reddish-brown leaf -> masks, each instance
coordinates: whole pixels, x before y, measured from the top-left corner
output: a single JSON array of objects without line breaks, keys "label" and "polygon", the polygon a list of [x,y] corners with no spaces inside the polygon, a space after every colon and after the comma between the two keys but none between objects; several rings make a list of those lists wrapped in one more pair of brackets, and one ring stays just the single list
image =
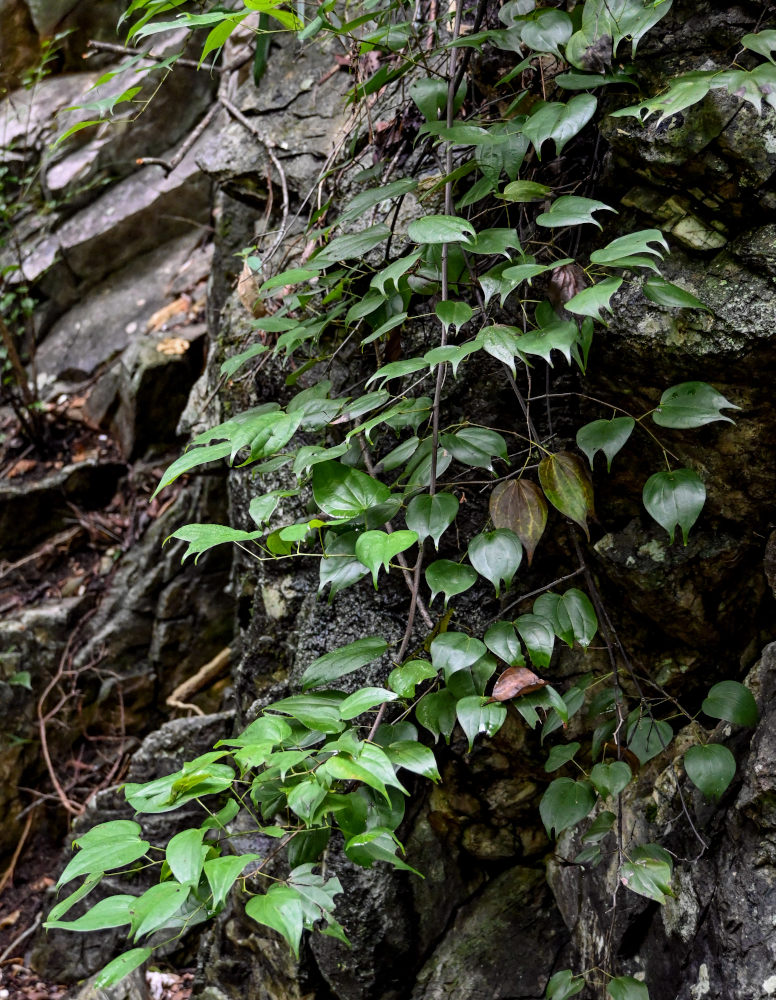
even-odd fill
[{"label": "reddish-brown leaf", "polygon": [[579,456],[569,452],[559,452],[546,457],[540,462],[538,470],[539,479],[545,495],[552,505],[582,528],[589,540],[590,536],[587,525],[587,518],[594,515],[594,501],[592,484],[585,464]]},{"label": "reddish-brown leaf", "polygon": [[510,667],[501,674],[495,683],[492,694],[492,700],[502,702],[536,691],[548,683],[526,667]]},{"label": "reddish-brown leaf", "polygon": [[489,504],[490,515],[496,528],[508,528],[518,535],[526,551],[529,565],[532,561],[533,555],[546,526],[547,516],[547,505],[540,489],[532,482],[520,479],[498,484],[492,492]]}]

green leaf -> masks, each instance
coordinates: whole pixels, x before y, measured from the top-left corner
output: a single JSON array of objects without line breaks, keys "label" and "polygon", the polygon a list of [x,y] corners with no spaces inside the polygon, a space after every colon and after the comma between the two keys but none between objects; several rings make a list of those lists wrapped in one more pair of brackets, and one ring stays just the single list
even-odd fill
[{"label": "green leaf", "polygon": [[432,603],[437,594],[444,593],[444,604],[446,608],[450,598],[468,590],[477,582],[477,572],[472,567],[449,560],[436,560],[425,569],[425,578],[431,592],[430,600]]},{"label": "green leaf", "polygon": [[754,33],[748,33],[741,38],[741,44],[746,48],[762,56],[767,59],[772,63],[776,62],[774,58],[774,52],[776,52],[776,29],[769,29]]},{"label": "green leaf", "polygon": [[178,912],[187,900],[191,888],[190,884],[181,884],[176,881],[166,881],[152,886],[133,901],[131,908],[132,918],[130,933],[136,940],[168,925],[170,921]]},{"label": "green leaf", "polygon": [[348,857],[363,867],[370,868],[374,861],[384,861],[402,870],[408,871],[417,875],[421,874],[396,856],[396,852],[401,846],[392,831],[388,829],[377,828],[357,835],[348,840],[345,845],[345,850]]},{"label": "green leaf", "polygon": [[670,886],[673,864],[669,853],[655,844],[648,844],[633,849],[630,853],[630,859],[620,867],[620,880],[626,887],[639,894],[664,904],[669,896],[674,896]]},{"label": "green leaf", "polygon": [[600,763],[595,765],[590,772],[590,779],[601,797],[605,799],[611,796],[616,797],[628,784],[633,776],[628,764],[622,761],[616,761],[609,764]]},{"label": "green leaf", "polygon": [[642,982],[632,977],[626,976],[618,977],[610,981],[607,986],[607,992],[612,1000],[649,1000],[649,994],[646,985]]},{"label": "green leaf", "polygon": [[517,332],[516,328],[499,325],[495,325],[484,328],[480,331],[477,337],[485,351],[509,368],[514,377],[516,373],[514,358],[519,352]]},{"label": "green leaf", "polygon": [[[388,644],[382,637],[376,636],[364,637],[328,653],[316,659],[307,667],[302,675],[302,685],[304,690],[330,682],[357,670],[382,656],[388,648]],[[277,708],[277,702],[273,707]]]},{"label": "green leaf", "polygon": [[416,718],[419,724],[431,732],[436,741],[443,734],[448,744],[456,722],[456,699],[448,689],[429,693],[423,696],[416,707]]},{"label": "green leaf", "polygon": [[337,220],[338,225],[360,218],[369,209],[387,200],[396,198],[412,191],[417,187],[417,181],[411,177],[405,177],[382,186],[364,191],[354,197],[348,204]]},{"label": "green leaf", "polygon": [[492,703],[482,696],[475,695],[460,699],[456,705],[456,712],[457,718],[468,739],[468,748],[470,752],[476,736],[483,733],[491,738],[500,729],[506,719],[507,710],[504,705]]},{"label": "green leaf", "polygon": [[745,726],[755,726],[760,718],[755,700],[751,692],[741,683],[730,680],[725,680],[714,685],[702,705],[703,712],[710,717]]},{"label": "green leaf", "polygon": [[389,237],[391,232],[389,227],[382,222],[355,233],[351,233],[335,238],[309,262],[310,265],[321,266],[326,266],[333,263],[355,258],[361,258]]},{"label": "green leaf", "polygon": [[108,989],[114,985],[145,962],[151,955],[154,949],[146,947],[133,949],[120,955],[107,964],[98,975],[93,984],[95,989]]},{"label": "green leaf", "polygon": [[[565,104],[561,102],[539,102],[523,126],[523,134],[529,138],[540,159],[544,142],[551,138],[555,144],[556,156],[560,156],[567,142],[579,133],[594,115],[597,105],[597,98],[590,94],[577,94]],[[558,202],[569,202],[568,208],[558,208],[560,212],[571,210],[571,203],[577,203],[575,211],[585,202],[601,207],[608,207],[597,202],[575,196],[561,196],[551,207],[549,212],[537,217],[536,222],[540,225],[571,225],[579,222],[555,222],[553,212]],[[591,216],[580,221],[592,222],[598,225]],[[553,221],[541,221],[552,215]]]},{"label": "green leaf", "polygon": [[679,429],[688,429],[700,427],[715,421],[722,421],[733,423],[732,419],[721,413],[722,408],[741,409],[730,402],[710,385],[703,382],[686,382],[668,389],[663,393],[659,404],[652,414],[654,422],[660,426]]},{"label": "green leaf", "polygon": [[574,976],[570,970],[563,970],[554,974],[548,982],[545,996],[547,1000],[568,1000],[568,998],[576,995],[581,992],[585,985],[585,980],[583,976]]},{"label": "green leaf", "polygon": [[579,742],[571,742],[573,743],[553,747],[550,752],[544,766],[545,772],[553,772],[573,759],[580,748]]},{"label": "green leaf", "polygon": [[356,761],[343,754],[338,754],[329,758],[319,769],[319,774],[326,775],[339,780],[362,782],[377,791],[387,799],[388,795],[384,782],[369,766],[365,766],[360,760]]},{"label": "green leaf", "polygon": [[489,502],[489,513],[496,528],[508,528],[516,534],[525,548],[529,566],[532,561],[533,555],[546,526],[548,508],[543,495],[535,484],[527,480],[519,479],[499,483],[493,489]]},{"label": "green leaf", "polygon": [[204,859],[203,854],[204,829],[185,829],[171,838],[166,849],[166,860],[175,878],[181,883],[188,882],[196,884],[202,872]]},{"label": "green leaf", "polygon": [[355,558],[355,545],[359,536],[357,532],[353,531],[334,537],[330,532],[326,539],[325,556],[319,562],[319,594],[323,591],[327,584],[331,585],[329,601],[333,600],[335,594],[363,578],[368,572],[360,561]]},{"label": "green leaf", "polygon": [[471,319],[474,313],[470,305],[464,302],[447,300],[438,303],[435,310],[437,316],[446,332],[450,325],[455,327],[457,331]]},{"label": "green leaf", "polygon": [[60,929],[77,932],[100,930],[127,925],[131,922],[130,905],[135,903],[136,897],[129,895],[114,895],[101,900],[92,906],[80,917],[73,921],[63,921],[49,918],[44,925],[47,929]]},{"label": "green leaf", "polygon": [[711,71],[694,71],[686,73],[671,82],[667,90],[662,94],[644,101],[637,105],[616,110],[610,113],[612,118],[628,116],[636,117],[643,121],[654,113],[661,113],[657,123],[658,127],[668,118],[703,100],[708,93],[715,79],[718,75],[718,71]]},{"label": "green leaf", "polygon": [[227,457],[231,454],[231,445],[228,441],[219,444],[202,447],[193,447],[187,451],[168,467],[153,495],[154,497],[164,488],[176,480],[180,475],[206,463]]},{"label": "green leaf", "polygon": [[494,585],[497,597],[500,596],[500,588],[501,580],[509,588],[522,560],[522,548],[519,538],[510,529],[498,529],[492,532],[479,534],[472,539],[468,547],[469,560],[476,571]]},{"label": "green leaf", "polygon": [[520,244],[516,230],[508,228],[493,228],[480,230],[474,242],[467,249],[467,253],[486,255],[502,255],[511,261],[510,249],[521,250]]},{"label": "green leaf", "polygon": [[386,284],[390,282],[398,289],[400,279],[417,263],[421,256],[420,250],[413,253],[397,259],[371,277],[370,286],[378,291],[382,296],[386,295]]},{"label": "green leaf", "polygon": [[662,259],[663,253],[652,245],[656,243],[668,253],[669,247],[661,231],[656,229],[636,231],[615,239],[602,248],[591,253],[590,258],[591,262],[604,265],[622,266],[619,262],[629,257],[647,254]]},{"label": "green leaf", "polygon": [[455,673],[471,667],[486,654],[486,647],[482,641],[461,632],[448,631],[439,635],[432,641],[430,649],[433,666],[443,672],[446,681]]},{"label": "green leaf", "polygon": [[501,434],[486,428],[478,427],[464,427],[452,434],[444,434],[440,436],[440,441],[444,448],[448,449],[456,460],[464,464],[477,468],[492,470],[493,459],[497,457],[507,461],[507,450],[505,441]]},{"label": "green leaf", "polygon": [[727,747],[717,744],[693,746],[686,752],[684,760],[685,770],[689,778],[705,797],[713,801],[718,801],[735,776],[736,766],[735,758]]},{"label": "green leaf", "polygon": [[609,811],[604,811],[599,813],[582,838],[583,842],[595,844],[600,843],[612,830],[617,817],[615,814]]},{"label": "green leaf", "polygon": [[428,661],[418,660],[411,660],[391,671],[388,677],[388,685],[402,698],[414,698],[416,685],[427,679],[437,678],[437,670]]},{"label": "green leaf", "polygon": [[665,471],[652,475],[647,481],[643,490],[643,502],[646,510],[667,532],[673,544],[676,525],[681,526],[684,545],[687,545],[688,532],[697,520],[705,503],[706,495],[705,486],[696,473],[690,469],[681,469],[670,472]]},{"label": "green leaf", "polygon": [[360,689],[344,699],[340,706],[340,714],[342,719],[349,720],[354,718],[382,703],[393,701],[397,698],[397,694],[384,688],[376,687],[366,687]]},{"label": "green leaf", "polygon": [[476,234],[475,230],[471,223],[457,216],[445,215],[429,215],[413,222],[408,227],[408,237],[418,244],[437,244],[461,242],[468,243]]},{"label": "green leaf", "polygon": [[303,929],[303,912],[299,893],[288,885],[273,884],[264,895],[254,896],[246,903],[245,910],[247,915],[258,923],[269,927],[279,932],[289,944],[297,958]]},{"label": "green leaf", "polygon": [[[131,835],[127,834],[119,836],[104,836],[91,841],[76,854],[67,865],[57,881],[57,887],[65,884],[80,875],[100,873],[126,867],[145,855],[150,846],[149,842],[141,839],[137,834]],[[96,827],[90,833],[95,834],[101,827]]]},{"label": "green leaf", "polygon": [[510,666],[523,666],[525,663],[522,652],[522,648],[512,623],[505,621],[499,621],[492,625],[486,632],[484,636],[484,642],[488,649]]},{"label": "green leaf", "polygon": [[25,670],[14,672],[7,680],[8,685],[19,686],[26,688],[28,690],[32,690],[31,681],[31,675],[29,671]]},{"label": "green leaf", "polygon": [[384,503],[390,496],[390,489],[375,479],[359,470],[348,467],[336,461],[318,463],[313,470],[312,483],[314,500],[322,512],[336,518],[347,518],[359,516],[378,504]]},{"label": "green leaf", "polygon": [[427,537],[431,537],[435,547],[438,551],[440,537],[453,522],[458,512],[459,503],[456,497],[451,493],[440,493],[433,496],[426,494],[413,498],[408,505],[405,517],[408,528],[417,534],[418,542],[422,543]]},{"label": "green leaf", "polygon": [[180,527],[167,538],[176,538],[188,543],[181,560],[183,563],[190,556],[194,555],[196,564],[201,555],[219,544],[254,541],[262,536],[263,532],[259,530],[248,532],[217,524],[190,524]]},{"label": "green leaf", "polygon": [[628,440],[635,426],[635,420],[630,417],[616,417],[609,420],[602,419],[594,421],[585,425],[578,430],[576,437],[576,442],[581,451],[585,454],[589,461],[592,470],[594,464],[594,457],[598,451],[603,451],[607,460],[607,471],[610,471],[612,459],[622,448]]},{"label": "green leaf", "polygon": [[[427,77],[418,79],[410,86],[409,91],[410,96],[420,110],[427,122],[436,122],[440,113],[446,109],[448,94],[448,85],[445,79],[439,77],[431,78]],[[462,80],[462,85],[454,101],[455,110],[459,109],[465,95],[465,85]]]},{"label": "green leaf", "polygon": [[549,52],[561,58],[560,46],[565,44],[571,36],[573,30],[571,18],[563,12],[554,10],[546,10],[539,13],[534,20],[528,22],[523,29],[521,36],[523,43],[536,52]]},{"label": "green leaf", "polygon": [[103,876],[103,872],[95,872],[87,877],[81,886],[63,900],[60,900],[51,910],[47,919],[50,922],[56,922],[79,901],[91,892],[101,881]]},{"label": "green leaf", "polygon": [[644,284],[642,289],[645,296],[648,300],[660,305],[669,307],[702,309],[710,312],[712,311],[691,293],[659,276],[652,276]]},{"label": "green leaf", "polygon": [[314,692],[301,695],[294,695],[280,701],[272,703],[268,710],[288,715],[296,719],[311,730],[326,733],[340,733],[344,727],[340,717],[339,707],[344,697],[341,693],[331,694]]},{"label": "green leaf", "polygon": [[388,746],[386,752],[393,765],[421,775],[435,782],[441,780],[434,755],[430,749],[415,741],[399,741]]},{"label": "green leaf", "polygon": [[594,504],[592,484],[582,460],[577,456],[569,452],[559,452],[541,459],[538,469],[539,480],[546,497],[554,507],[581,527],[588,539],[590,538],[587,522],[588,516],[594,516]]},{"label": "green leaf", "polygon": [[375,590],[377,589],[377,580],[379,569],[383,566],[387,572],[390,568],[390,561],[398,554],[405,551],[418,541],[418,534],[412,530],[398,530],[389,534],[379,530],[373,530],[362,533],[356,542],[355,551],[356,557],[371,571]]},{"label": "green leaf", "polygon": [[253,861],[260,860],[260,855],[254,854],[246,854],[235,856],[231,855],[210,859],[204,863],[204,872],[213,896],[212,909],[218,909],[225,901],[232,887],[248,864]]},{"label": "green leaf", "polygon": [[601,314],[602,310],[612,313],[611,299],[618,290],[622,283],[622,279],[610,277],[578,292],[565,304],[565,308],[574,315],[587,316],[600,322],[604,322]]},{"label": "green leaf", "polygon": [[627,734],[627,742],[628,748],[639,760],[642,765],[661,753],[670,743],[673,737],[673,732],[668,722],[655,720],[647,716],[642,716],[629,726]]},{"label": "green leaf", "polygon": [[548,836],[557,835],[586,817],[595,805],[596,796],[592,786],[588,781],[575,781],[569,778],[557,778],[547,787],[540,804],[540,814]]},{"label": "green leaf", "polygon": [[524,614],[516,619],[515,625],[524,643],[533,664],[540,669],[549,667],[554,646],[555,636],[553,624],[545,618],[541,617],[537,614]]},{"label": "green leaf", "polygon": [[602,202],[579,196],[561,196],[552,203],[548,212],[540,214],[536,219],[536,224],[550,228],[578,225],[589,223],[602,228],[601,224],[594,218],[594,213],[601,210],[616,211]]},{"label": "green leaf", "polygon": [[520,203],[539,201],[543,200],[549,196],[552,192],[551,188],[543,184],[537,182],[525,180],[519,180],[508,183],[499,196],[505,200]]}]

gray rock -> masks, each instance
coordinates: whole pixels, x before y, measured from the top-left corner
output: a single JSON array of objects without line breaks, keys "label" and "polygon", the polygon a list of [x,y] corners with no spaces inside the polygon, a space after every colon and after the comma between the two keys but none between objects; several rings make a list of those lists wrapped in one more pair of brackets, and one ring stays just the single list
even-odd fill
[{"label": "gray rock", "polygon": [[36,363],[37,370],[50,381],[88,379],[117,358],[130,344],[143,336],[149,319],[171,299],[172,284],[195,251],[201,234],[194,230],[157,245],[153,249],[116,271],[85,296],[56,323],[38,349]]},{"label": "gray rock", "polygon": [[96,974],[88,979],[77,991],[74,995],[74,1000],[148,1000],[149,992],[143,968],[139,967],[114,986],[106,989],[95,987]]},{"label": "gray rock", "polygon": [[79,0],[27,0],[28,6],[32,20],[39,35],[45,37],[54,34],[60,23],[73,9],[78,4]]}]

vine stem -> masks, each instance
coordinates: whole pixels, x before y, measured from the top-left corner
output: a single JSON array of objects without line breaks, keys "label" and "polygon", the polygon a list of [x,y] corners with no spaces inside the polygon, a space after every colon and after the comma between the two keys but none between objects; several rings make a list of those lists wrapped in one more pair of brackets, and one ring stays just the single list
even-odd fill
[{"label": "vine stem", "polygon": [[[441,393],[444,379],[445,363],[438,365],[432,413],[432,439],[429,493],[431,497],[435,496],[437,483],[437,456],[439,432],[439,420]],[[398,663],[402,662],[407,650],[414,625],[419,599],[420,580],[423,562],[423,545],[421,542],[412,574],[411,597],[406,626],[397,657]],[[448,78],[446,121],[448,127],[452,127],[454,116],[454,106],[456,90],[455,81],[458,49],[454,46],[451,50]],[[446,302],[449,298],[449,244],[442,244],[441,276],[441,299]],[[388,702],[382,702],[366,739],[372,741],[385,715]],[[453,41],[457,41],[460,31],[463,6],[462,0],[457,1],[453,31]],[[447,180],[445,184],[445,213],[451,215],[453,210],[452,181]],[[452,143],[448,142],[446,152],[446,176],[452,174]],[[439,347],[447,344],[447,326],[442,323],[442,333]]]}]

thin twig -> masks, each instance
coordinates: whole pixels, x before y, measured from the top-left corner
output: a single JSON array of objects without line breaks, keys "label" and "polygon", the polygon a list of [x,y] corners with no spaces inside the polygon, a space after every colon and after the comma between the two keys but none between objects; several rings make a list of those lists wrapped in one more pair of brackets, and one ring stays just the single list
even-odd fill
[{"label": "thin twig", "polygon": [[40,804],[36,802],[27,817],[27,819],[9,864],[0,880],[0,895],[4,890],[8,883],[12,880],[16,866],[27,838],[30,831],[34,814],[34,806]]},{"label": "thin twig", "polygon": [[35,932],[39,926],[42,920],[42,913],[38,913],[32,925],[16,937],[6,948],[0,955],[0,964],[2,964],[7,958],[13,954],[15,949],[25,940]]},{"label": "thin twig", "polygon": [[[93,40],[89,40],[86,47],[95,51],[101,51],[124,55],[137,55],[146,60],[157,63],[165,62],[167,57],[156,56],[147,51],[114,43]],[[212,72],[220,74],[232,68],[230,67],[222,67],[212,64],[204,66],[194,60],[182,58],[175,60],[175,66],[187,67],[197,70],[204,69],[208,72]]]}]

